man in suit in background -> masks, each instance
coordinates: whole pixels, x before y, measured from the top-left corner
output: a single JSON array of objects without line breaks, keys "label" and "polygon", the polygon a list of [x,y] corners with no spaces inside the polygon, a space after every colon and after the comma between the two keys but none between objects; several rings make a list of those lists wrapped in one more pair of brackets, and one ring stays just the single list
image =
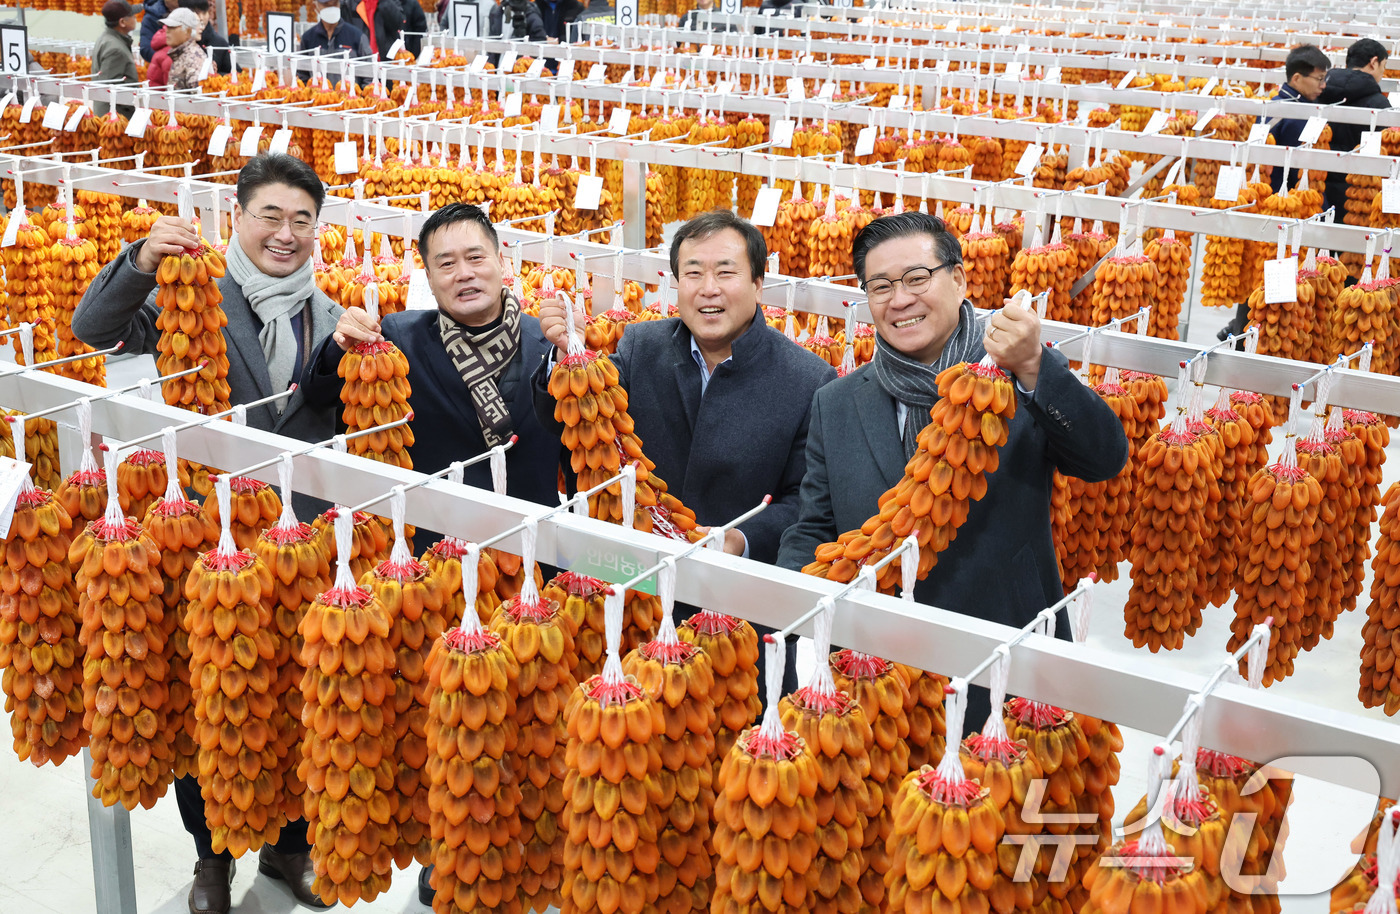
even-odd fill
[{"label": "man in suit in background", "polygon": [[[670,251],[670,266],[677,285],[679,318],[630,324],[613,356],[643,448],[670,490],[706,525],[724,524],[758,504],[766,494],[774,499],[767,509],[726,534],[725,551],[771,564],[777,558],[780,535],[796,518],[804,463],[811,394],[836,376],[832,367],[767,325],[759,305],[768,250],[759,229],[731,212],[718,210],[695,217],[675,231]],[[546,337],[561,352],[567,350],[566,314],[557,299],[543,303],[539,318]],[[547,388],[549,364],[535,374],[536,412],[547,428],[560,429]],[[789,650],[784,693],[796,689],[795,655]],[[579,310],[575,318],[580,329],[585,319]]]},{"label": "man in suit in background", "polygon": [[[310,260],[325,189],[309,165],[286,154],[262,154],[251,159],[239,173],[226,275],[217,281],[225,314],[231,403],[247,403],[285,390],[298,377],[314,346],[331,333],[341,309],[316,287]],[[75,337],[100,350],[124,341],[126,352],[156,354],[161,332],[155,325],[161,309],[156,305],[156,271],[164,256],[177,255],[203,242],[191,221],[161,215],[146,238],[129,246],[92,281],[73,315]],[[193,775],[176,780],[174,790],[184,826],[194,839],[199,859],[188,901],[191,914],[221,914],[230,910],[231,855],[214,855],[199,785]],[[297,900],[306,906],[325,907],[311,886],[314,878],[304,822],[298,820],[285,826],[276,845],[264,845],[257,858],[260,872],[286,882]],[[334,433],[334,407],[309,404],[301,388],[286,400],[248,410],[247,425],[309,442],[327,439]],[[313,514],[316,503],[299,497],[293,503],[303,518]]]},{"label": "man in suit in background", "polygon": [[[1316,45],[1304,44],[1293,48],[1287,56],[1285,64],[1286,81],[1271,100],[1281,101],[1308,102],[1315,101],[1326,85],[1331,62]],[[1280,118],[1273,123],[1269,130],[1277,145],[1295,147],[1300,146],[1300,135],[1306,123],[1305,119],[1291,118]],[[1271,186],[1275,194],[1290,189],[1297,184],[1299,169],[1290,169],[1287,186],[1283,186],[1283,169],[1275,166],[1271,173]]]},{"label": "man in suit in background", "polygon": [[[815,548],[861,526],[879,510],[879,496],[899,482],[938,397],[936,375],[951,364],[980,361],[986,354],[1015,378],[1019,400],[997,471],[989,475],[986,496],[972,504],[968,519],[914,595],[919,602],[1017,627],[1063,596],[1050,525],[1050,495],[1054,471],[1096,482],[1118,474],[1128,458],[1128,444],[1119,420],[1101,398],[1072,374],[1063,355],[1040,345],[1040,321],[1033,311],[1009,304],[992,316],[985,336],[979,333],[973,307],[966,299],[966,279],[958,240],[936,216],[912,212],[875,219],[855,237],[853,266],[867,294],[876,335],[876,352],[872,362],[819,390],[813,402],[799,517],[783,536],[777,564],[797,571],[814,560]],[[989,709],[986,690],[972,689],[965,720],[968,732],[980,731]]]}]

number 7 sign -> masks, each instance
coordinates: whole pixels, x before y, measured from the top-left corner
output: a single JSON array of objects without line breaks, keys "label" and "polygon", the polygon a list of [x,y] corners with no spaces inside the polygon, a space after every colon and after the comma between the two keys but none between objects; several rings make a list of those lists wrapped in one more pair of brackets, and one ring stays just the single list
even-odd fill
[{"label": "number 7 sign", "polygon": [[28,58],[27,43],[27,27],[7,25],[0,28],[0,73],[7,75],[24,75],[27,71]]},{"label": "number 7 sign", "polygon": [[475,0],[453,0],[451,8],[451,33],[454,38],[469,38],[478,37],[479,30],[478,21],[478,10]]}]

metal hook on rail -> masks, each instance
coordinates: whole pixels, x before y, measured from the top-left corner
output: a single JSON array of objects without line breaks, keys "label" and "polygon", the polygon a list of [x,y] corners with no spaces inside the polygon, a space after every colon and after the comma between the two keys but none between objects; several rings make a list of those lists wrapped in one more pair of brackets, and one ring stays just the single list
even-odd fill
[{"label": "metal hook on rail", "polygon": [[519,436],[513,435],[506,443],[495,446],[476,456],[465,460],[453,462],[443,469],[434,473],[425,475],[419,480],[412,483],[395,485],[387,492],[350,509],[352,513],[358,513],[392,496],[395,491],[406,492],[426,485],[432,481],[458,473],[467,467],[490,459],[498,453],[502,455],[517,443]]},{"label": "metal hook on rail", "polygon": [[1097,574],[1093,573],[1080,581],[1074,589],[1062,599],[1042,610],[1012,636],[1003,642],[969,672],[960,677],[970,683],[988,669],[995,661],[999,653],[1004,650],[1008,651],[1022,643],[1031,635],[1044,629],[1053,632],[1054,621],[1060,610],[1070,606],[1081,597],[1089,593],[1091,588],[1098,580]]},{"label": "metal hook on rail", "polygon": [[594,495],[600,493],[614,484],[621,482],[629,475],[625,469],[587,490],[581,491],[557,505],[529,517],[524,521],[483,540],[477,544],[482,550],[525,530],[530,524],[536,524],[557,514],[570,510]]},{"label": "metal hook on rail", "polygon": [[[75,407],[82,401],[94,402],[109,399],[113,397],[147,387],[152,384],[162,383],[202,371],[209,364],[206,358],[198,366],[175,373],[151,379],[144,379],[121,388],[108,390],[103,394],[91,397],[84,397],[37,412],[27,414],[23,416],[24,421],[46,417]],[[8,419],[13,422],[20,417],[11,415]]]},{"label": "metal hook on rail", "polygon": [[334,447],[343,451],[346,441],[404,426],[414,417],[411,412],[403,417],[388,423],[335,436],[306,446],[300,449],[283,451],[276,456],[228,473],[229,477],[242,477],[272,466],[278,463],[287,456],[294,457],[303,456],[326,447]]},{"label": "metal hook on rail", "polygon": [[621,593],[636,586],[662,569],[668,562],[673,563],[685,558],[706,547],[712,542],[722,543],[728,530],[750,519],[767,508],[771,503],[772,495],[765,495],[760,503],[727,523],[712,527],[709,532],[674,556],[668,556],[660,562],[646,569],[623,584],[612,585]]},{"label": "metal hook on rail", "polygon": [[[214,421],[232,416],[240,407],[233,407],[228,410],[200,417],[199,419],[176,426],[168,427],[157,432],[123,442],[109,442],[109,445],[122,450],[160,439],[166,431],[180,432],[202,426]],[[291,396],[299,386],[293,383],[285,391],[239,405],[245,410],[269,404]]]},{"label": "metal hook on rail", "polygon": [[8,377],[34,370],[46,370],[90,358],[115,354],[125,346],[125,342],[119,342],[115,345],[107,349],[93,351],[59,359],[39,363],[29,366],[22,366],[0,373],[0,378]]},{"label": "metal hook on rail", "polygon": [[854,579],[835,593],[822,598],[815,607],[772,635],[765,635],[765,641],[769,638],[776,640],[794,634],[798,628],[853,591],[867,585],[873,591],[878,572],[898,558],[908,558],[917,562],[920,549],[916,534],[910,534],[899,545],[874,564],[863,567]]}]

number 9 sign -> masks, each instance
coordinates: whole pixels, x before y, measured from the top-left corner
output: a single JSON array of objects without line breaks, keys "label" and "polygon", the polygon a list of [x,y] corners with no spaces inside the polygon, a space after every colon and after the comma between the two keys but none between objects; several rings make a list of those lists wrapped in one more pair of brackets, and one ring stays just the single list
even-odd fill
[{"label": "number 9 sign", "polygon": [[616,24],[623,26],[632,26],[636,25],[638,21],[637,0],[617,0],[616,9]]},{"label": "number 9 sign", "polygon": [[268,12],[266,16],[267,49],[272,54],[287,54],[295,51],[294,40],[294,18],[291,14]]},{"label": "number 9 sign", "polygon": [[27,71],[28,52],[27,47],[27,28],[23,26],[6,26],[0,27],[0,73],[7,75],[24,75]]}]

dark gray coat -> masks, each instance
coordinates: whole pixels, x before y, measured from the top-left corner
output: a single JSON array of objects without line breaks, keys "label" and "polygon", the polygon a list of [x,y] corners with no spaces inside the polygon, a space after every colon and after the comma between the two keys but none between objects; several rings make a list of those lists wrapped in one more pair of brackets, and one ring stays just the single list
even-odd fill
[{"label": "dark gray coat", "polygon": [[[702,400],[700,369],[691,353],[691,334],[678,318],[629,325],[613,358],[629,398],[629,410],[646,453],[670,491],[695,512],[701,525],[716,525],[730,521],[771,495],[772,505],[739,527],[748,540],[750,559],[771,563],[776,559],[780,535],[796,518],[805,462],[811,395],[835,376],[834,368],[767,325],[760,309],[749,329],[732,345],[732,360],[716,367]],[[548,430],[561,428],[554,418],[554,399],[547,393],[548,364],[535,373],[537,415]]]},{"label": "dark gray coat", "polygon": [[[156,354],[161,332],[155,325],[161,309],[155,304],[156,276],[139,271],[133,260],[143,241],[129,246],[91,282],[73,316],[74,336],[99,350],[124,341],[124,352]],[[271,396],[274,392],[260,343],[258,321],[236,282],[227,273],[218,283],[228,321],[224,334],[228,347],[230,403],[245,403]],[[315,408],[308,404],[303,389],[296,390],[279,416],[270,404],[248,410],[247,425],[309,442],[324,440],[335,434],[335,406]],[[318,289],[313,295],[310,308],[312,346],[306,357],[333,331],[341,309]],[[308,500],[305,509],[299,501],[295,507],[305,520],[314,504]]]},{"label": "dark gray coat", "polygon": [[[972,505],[967,521],[926,579],[915,590],[919,602],[1016,627],[1024,626],[1034,615],[1063,596],[1051,534],[1050,499],[1053,470],[1094,482],[1116,476],[1127,460],[1128,444],[1120,422],[1104,401],[1073,374],[1060,352],[1045,350],[1036,388],[1029,400],[1020,395],[1006,444],[1000,450],[999,469],[989,476],[986,497]],[[901,480],[906,465],[893,398],[882,389],[869,365],[819,390],[813,402],[799,520],[783,535],[778,564],[796,570],[813,561],[816,547],[860,526],[878,510],[878,497]]]}]

